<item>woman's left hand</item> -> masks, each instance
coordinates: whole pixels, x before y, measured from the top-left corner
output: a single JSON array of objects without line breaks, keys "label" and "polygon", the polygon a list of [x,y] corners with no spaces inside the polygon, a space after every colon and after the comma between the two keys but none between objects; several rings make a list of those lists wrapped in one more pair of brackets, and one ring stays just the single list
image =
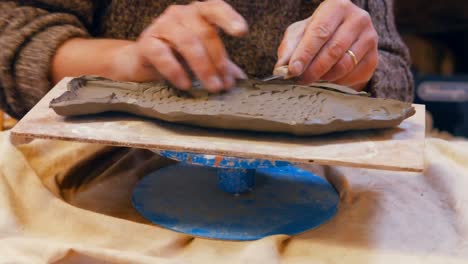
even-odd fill
[{"label": "woman's left hand", "polygon": [[354,4],[349,0],[325,0],[308,19],[294,23],[288,27],[278,51],[278,59],[276,67],[289,64],[289,75],[298,76],[301,83],[311,83],[319,80],[323,80],[352,87],[357,90],[363,90],[375,71],[378,61],[378,36],[368,13]]}]

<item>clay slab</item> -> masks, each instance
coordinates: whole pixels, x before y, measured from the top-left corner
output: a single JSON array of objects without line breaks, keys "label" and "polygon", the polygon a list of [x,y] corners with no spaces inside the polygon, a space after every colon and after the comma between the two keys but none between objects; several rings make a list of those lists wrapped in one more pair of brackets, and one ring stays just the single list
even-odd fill
[{"label": "clay slab", "polygon": [[95,143],[108,145],[195,152],[216,155],[222,155],[246,158],[258,158],[274,160],[282,160],[306,164],[313,163],[393,170],[420,171],[424,170],[424,155],[425,109],[423,105],[414,105],[416,114],[405,120],[397,128],[369,131],[361,131],[338,133],[319,136],[301,137],[280,134],[245,132],[231,132],[172,124],[151,119],[144,119],[130,115],[109,114],[76,118],[65,118],[56,114],[49,106],[50,101],[66,91],[66,85],[72,78],[66,78],[50,91],[11,131],[12,140],[16,142],[22,141],[26,138],[43,138]]},{"label": "clay slab", "polygon": [[125,112],[171,122],[214,128],[268,132],[279,132],[300,135],[316,135],[339,131],[357,130],[395,127],[408,117],[414,114],[414,109],[411,104],[389,99],[373,98],[348,94],[334,90],[283,83],[269,83],[246,80],[241,82],[228,93],[195,97],[162,83],[142,83],[118,82],[94,76],[84,76],[72,80],[69,84],[67,92],[52,101],[50,105],[59,115],[68,116],[85,115],[111,111]]}]

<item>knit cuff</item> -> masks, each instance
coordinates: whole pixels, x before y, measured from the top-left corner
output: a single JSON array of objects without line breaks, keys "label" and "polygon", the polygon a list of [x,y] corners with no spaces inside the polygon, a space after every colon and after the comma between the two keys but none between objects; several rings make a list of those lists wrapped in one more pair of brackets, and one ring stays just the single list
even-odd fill
[{"label": "knit cuff", "polygon": [[0,26],[0,45],[3,49],[0,53],[0,106],[10,115],[16,118],[21,118],[46,94],[51,87],[49,76],[51,62],[58,47],[67,40],[74,37],[87,37],[88,34],[81,23],[75,16],[65,13],[49,13],[41,9],[30,7],[20,7],[9,10],[2,18],[12,22]]},{"label": "knit cuff", "polygon": [[21,50],[15,62],[14,70],[15,72],[15,83],[17,95],[21,96],[21,100],[15,99],[11,104],[12,109],[17,116],[23,116],[49,91],[52,86],[50,78],[50,71],[53,58],[58,47],[69,39],[76,37],[87,37],[88,35],[83,29],[70,25],[51,26],[50,27],[34,36]]},{"label": "knit cuff", "polygon": [[[413,102],[413,88],[414,90],[413,78],[406,61],[401,57],[381,50],[379,53],[379,62],[376,70],[373,76],[369,82],[367,91],[374,97],[385,98],[389,98],[409,102]],[[404,91],[400,90],[404,88]]]}]

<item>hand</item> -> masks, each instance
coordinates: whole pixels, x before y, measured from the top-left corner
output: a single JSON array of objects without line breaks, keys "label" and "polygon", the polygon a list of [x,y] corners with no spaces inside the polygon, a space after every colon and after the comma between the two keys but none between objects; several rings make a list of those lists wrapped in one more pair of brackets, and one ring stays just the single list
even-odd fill
[{"label": "hand", "polygon": [[[374,72],[378,62],[378,37],[368,13],[355,5],[349,0],[325,0],[317,9],[312,16],[305,20],[294,23],[287,29],[278,51],[278,59],[276,67],[289,64],[289,75],[298,76],[301,83],[310,83],[320,80],[324,80],[352,87],[358,90],[364,89]],[[355,64],[353,56],[354,54],[357,64]]]},{"label": "hand", "polygon": [[166,9],[164,13],[157,17],[151,25],[144,30],[136,42],[118,50],[115,57],[115,68],[119,79],[138,81],[147,81],[161,79],[165,79],[181,89],[187,89],[191,87],[190,77],[183,64],[186,63],[193,73],[207,89],[214,92],[234,86],[235,79],[245,78],[245,73],[231,61],[217,32],[217,26],[232,36],[240,36],[248,32],[248,27],[243,17],[227,4],[220,0],[211,0],[202,2],[194,2],[188,5],[173,5]]}]

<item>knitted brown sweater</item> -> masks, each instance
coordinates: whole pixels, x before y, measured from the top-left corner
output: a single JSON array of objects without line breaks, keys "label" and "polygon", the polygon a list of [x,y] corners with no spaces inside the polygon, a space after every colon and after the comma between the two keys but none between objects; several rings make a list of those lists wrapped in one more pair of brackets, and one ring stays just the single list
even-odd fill
[{"label": "knitted brown sweater", "polygon": [[[86,36],[125,39],[135,39],[148,24],[170,4],[183,4],[191,1],[135,0],[69,0],[65,1],[49,0],[23,0],[21,1],[0,1],[0,107],[16,118],[21,118],[51,87],[49,72],[51,60],[58,46],[69,38]],[[306,18],[311,15],[321,1],[317,0],[261,0],[257,1],[239,0],[227,1],[249,22],[250,32],[247,37],[239,39],[223,36],[230,56],[251,76],[264,76],[270,74],[276,59],[276,51],[284,31],[292,23]],[[375,96],[394,98],[407,101],[412,100],[413,89],[412,78],[409,68],[409,55],[396,30],[392,12],[393,0],[354,0],[355,3],[369,12],[379,35],[379,65],[370,83],[369,91]]]}]

